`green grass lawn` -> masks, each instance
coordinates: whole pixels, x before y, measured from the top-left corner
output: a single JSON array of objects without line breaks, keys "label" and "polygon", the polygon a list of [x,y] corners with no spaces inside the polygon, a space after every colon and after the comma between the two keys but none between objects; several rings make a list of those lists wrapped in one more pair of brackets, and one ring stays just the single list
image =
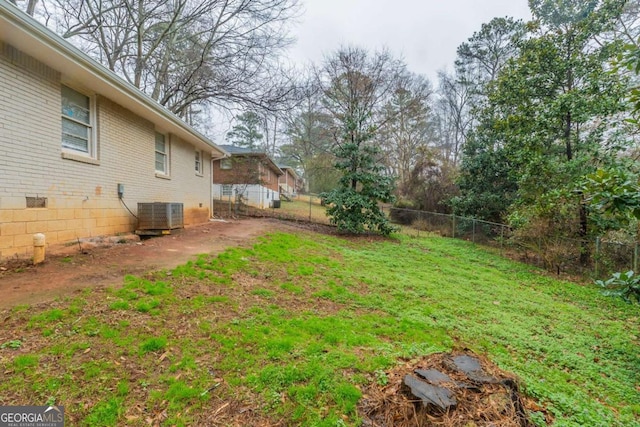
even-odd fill
[{"label": "green grass lawn", "polygon": [[[172,271],[141,277],[127,277],[122,287],[94,291],[40,308],[19,307],[3,314],[0,347],[0,404],[20,405],[54,403],[64,405],[70,425],[211,425],[256,425],[359,426],[357,404],[367,386],[404,361],[442,351],[469,348],[519,376],[527,395],[537,400],[555,419],[555,426],[640,426],[640,385],[639,308],[602,296],[595,287],[556,280],[529,266],[509,261],[467,242],[437,237],[345,238],[302,232],[296,234],[276,233],[263,238],[250,248],[228,250],[217,257],[205,256]],[[542,424],[540,413],[532,416]]]},{"label": "green grass lawn", "polygon": [[304,220],[310,220],[313,222],[327,224],[329,223],[329,219],[326,215],[326,208],[322,206],[313,199],[312,204],[308,201],[296,200],[289,202],[285,200],[281,200],[281,208],[274,210],[274,214],[278,215],[280,214],[287,215]]}]

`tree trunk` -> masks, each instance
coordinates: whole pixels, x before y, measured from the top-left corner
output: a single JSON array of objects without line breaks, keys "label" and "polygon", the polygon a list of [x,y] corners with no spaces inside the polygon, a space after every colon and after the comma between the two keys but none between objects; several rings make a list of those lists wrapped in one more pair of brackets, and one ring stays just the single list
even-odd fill
[{"label": "tree trunk", "polygon": [[136,57],[134,75],[134,84],[137,88],[141,89],[141,84],[143,69],[143,50],[144,14],[144,4],[142,0],[139,0],[137,5],[138,7],[137,13],[136,44]]},{"label": "tree trunk", "polygon": [[29,0],[26,11],[28,15],[33,16],[35,11],[36,3],[37,5],[37,0]]},{"label": "tree trunk", "polygon": [[579,261],[582,266],[587,266],[589,262],[590,258],[590,246],[587,240],[588,224],[588,220],[586,203],[584,199],[584,195],[581,196],[579,211],[580,222],[579,227],[579,234],[581,242],[580,255]]},{"label": "tree trunk", "polygon": [[566,150],[567,161],[571,161],[573,157],[572,147],[571,140],[571,131],[572,117],[571,112],[567,112],[566,117],[565,129],[564,134]]}]

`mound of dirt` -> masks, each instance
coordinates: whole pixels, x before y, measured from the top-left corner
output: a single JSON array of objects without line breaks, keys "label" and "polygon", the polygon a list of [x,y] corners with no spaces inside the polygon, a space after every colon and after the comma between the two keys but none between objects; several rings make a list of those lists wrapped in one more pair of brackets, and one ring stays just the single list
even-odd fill
[{"label": "mound of dirt", "polygon": [[539,412],[551,423],[550,416],[537,404],[520,393],[517,378],[501,370],[485,358],[467,351],[451,353],[437,353],[418,360],[412,360],[386,373],[386,378],[381,376],[367,388],[358,408],[364,427],[412,427],[435,426],[458,427],[534,427],[529,417],[531,411]]}]

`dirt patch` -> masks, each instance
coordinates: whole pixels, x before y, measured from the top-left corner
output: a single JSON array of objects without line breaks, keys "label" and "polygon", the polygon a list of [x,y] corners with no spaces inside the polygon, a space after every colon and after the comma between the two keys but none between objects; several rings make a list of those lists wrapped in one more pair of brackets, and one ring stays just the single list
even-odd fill
[{"label": "dirt patch", "polygon": [[0,309],[5,309],[21,304],[33,305],[69,295],[83,288],[119,285],[126,274],[141,274],[160,269],[170,269],[193,259],[199,254],[213,254],[218,253],[229,247],[247,244],[259,236],[271,231],[290,229],[292,227],[271,219],[248,219],[244,220],[216,221],[173,231],[171,235],[149,239],[137,242],[124,239],[113,239],[109,245],[102,246],[86,243],[49,247],[46,262],[34,267],[29,260],[19,259],[6,260],[0,263]]},{"label": "dirt patch", "polygon": [[[365,427],[423,427],[430,426],[453,427],[477,427],[484,426],[507,427],[533,427],[529,414],[535,412],[546,418],[547,423],[553,422],[550,416],[534,401],[520,394],[517,379],[512,375],[501,370],[487,359],[467,351],[450,353],[437,353],[421,359],[409,361],[387,373],[385,377],[380,377],[365,390],[358,409]],[[464,367],[470,362],[479,364],[478,369]],[[421,390],[427,392],[422,395],[419,384],[426,385]]]}]

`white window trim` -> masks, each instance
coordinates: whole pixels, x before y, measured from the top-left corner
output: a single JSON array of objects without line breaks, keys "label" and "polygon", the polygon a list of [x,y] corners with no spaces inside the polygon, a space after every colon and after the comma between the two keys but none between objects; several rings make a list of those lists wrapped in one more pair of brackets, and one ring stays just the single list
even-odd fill
[{"label": "white window trim", "polygon": [[[156,177],[163,178],[169,178],[171,170],[170,163],[171,165],[171,145],[170,134],[168,134],[156,131],[154,134],[154,157],[153,155],[155,173]],[[156,153],[160,153],[156,150],[155,143],[155,139],[157,134],[164,136],[165,148],[165,152],[163,153],[165,157],[165,171],[155,169],[155,157]]]},{"label": "white window trim", "polygon": [[[61,121],[61,142],[62,158],[79,161],[84,161],[85,158],[89,164],[97,164],[98,157],[97,140],[97,123],[96,100],[95,94],[88,94],[86,91],[80,90],[73,86],[68,84],[61,84],[60,88],[60,92],[62,92],[62,85],[88,98],[89,100],[89,114],[90,122],[87,126],[87,124],[73,119],[60,113]],[[75,150],[71,148],[62,146],[62,120],[63,118],[80,124],[89,128],[88,137],[88,153],[79,150]]]},{"label": "white window trim", "polygon": [[233,184],[222,184],[221,187],[221,197],[229,197],[233,195]]},{"label": "white window trim", "polygon": [[203,176],[203,151],[201,150],[195,149],[195,159],[194,157],[195,163],[195,172],[197,176]]}]

